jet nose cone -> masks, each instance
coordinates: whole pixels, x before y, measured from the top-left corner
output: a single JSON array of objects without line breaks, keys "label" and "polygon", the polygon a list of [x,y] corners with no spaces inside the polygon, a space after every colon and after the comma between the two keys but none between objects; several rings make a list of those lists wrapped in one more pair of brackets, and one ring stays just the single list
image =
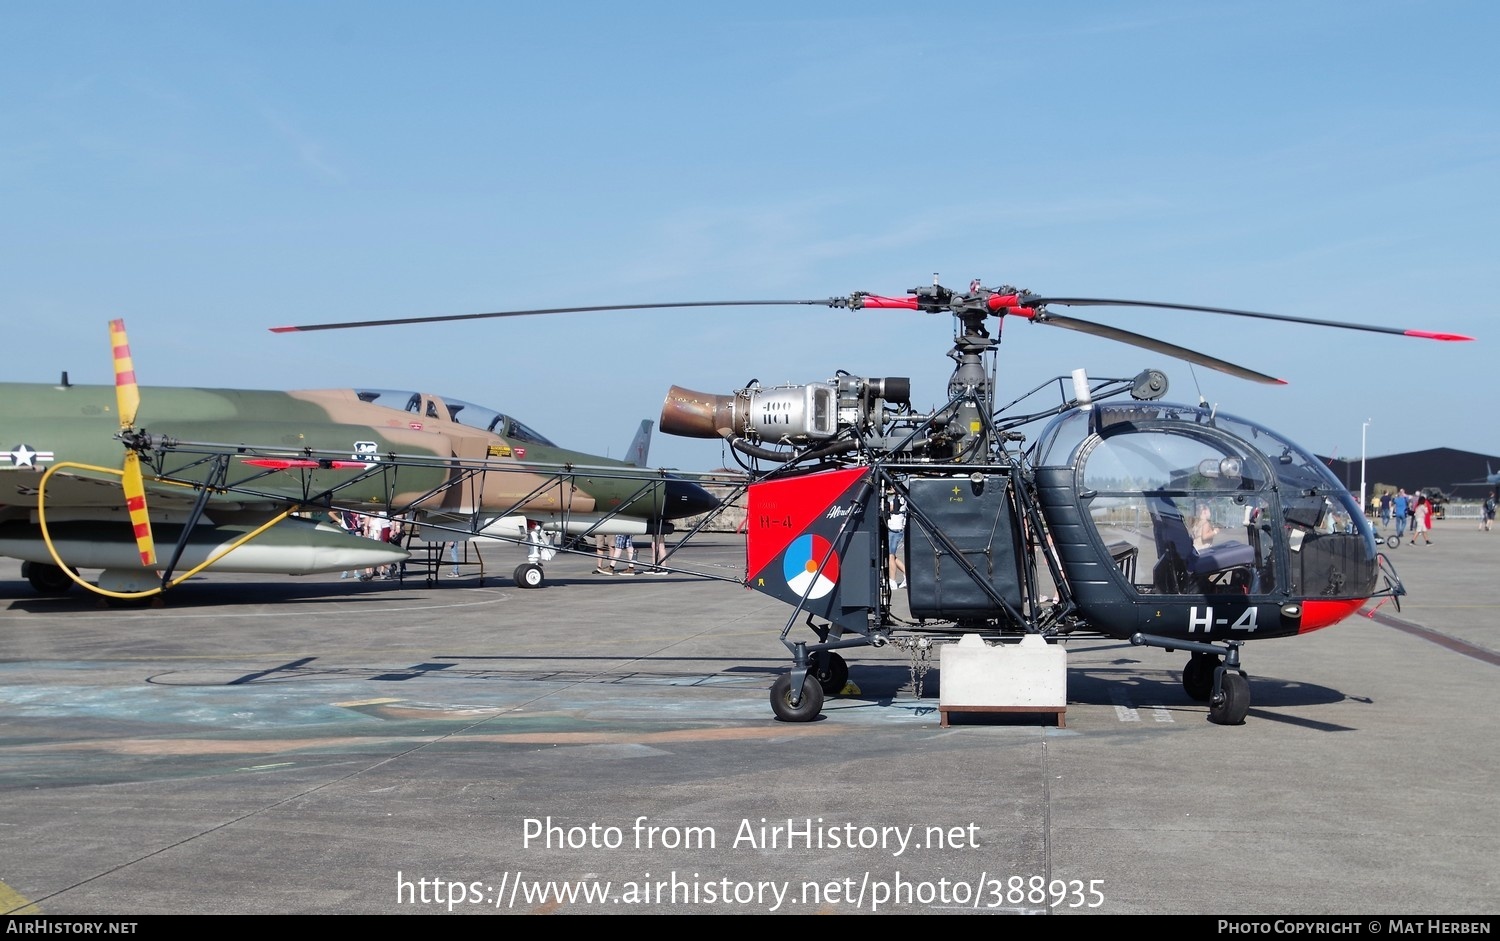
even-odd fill
[{"label": "jet nose cone", "polygon": [[678,519],[707,513],[719,506],[720,501],[702,487],[689,481],[669,477],[666,484],[665,502],[663,519]]}]

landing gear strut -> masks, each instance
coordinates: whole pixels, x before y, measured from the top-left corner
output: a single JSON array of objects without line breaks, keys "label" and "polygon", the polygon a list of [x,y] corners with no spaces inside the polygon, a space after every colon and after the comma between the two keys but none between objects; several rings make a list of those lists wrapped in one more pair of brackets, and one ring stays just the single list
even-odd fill
[{"label": "landing gear strut", "polygon": [[848,677],[848,668],[842,657],[825,649],[809,654],[806,643],[788,644],[793,654],[793,667],[791,671],[778,677],[771,687],[770,702],[774,713],[780,721],[797,722],[811,721],[820,716],[826,691],[836,679],[841,690]]},{"label": "landing gear strut", "polygon": [[1183,672],[1183,688],[1192,699],[1209,702],[1208,721],[1221,725],[1242,725],[1252,700],[1246,674],[1240,667],[1239,649],[1243,642],[1229,640],[1222,648],[1212,644],[1170,639],[1138,633],[1131,637],[1131,644],[1161,647],[1169,651],[1180,649],[1188,650],[1191,656]]}]

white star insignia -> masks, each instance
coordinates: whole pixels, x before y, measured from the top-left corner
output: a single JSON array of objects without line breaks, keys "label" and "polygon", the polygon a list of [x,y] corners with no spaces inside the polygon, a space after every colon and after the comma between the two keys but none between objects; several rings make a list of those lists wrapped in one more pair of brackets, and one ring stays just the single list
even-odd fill
[{"label": "white star insignia", "polygon": [[39,451],[23,443],[8,451],[0,450],[0,463],[8,458],[13,469],[28,468],[35,470],[40,469],[39,464],[53,461],[55,454],[50,451]]}]

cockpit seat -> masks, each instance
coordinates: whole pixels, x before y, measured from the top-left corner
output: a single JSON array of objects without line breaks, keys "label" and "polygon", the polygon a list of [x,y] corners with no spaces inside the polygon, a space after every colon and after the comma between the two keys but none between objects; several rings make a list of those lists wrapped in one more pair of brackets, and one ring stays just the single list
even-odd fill
[{"label": "cockpit seat", "polygon": [[1159,561],[1153,572],[1153,582],[1157,591],[1165,593],[1209,592],[1221,574],[1243,571],[1248,579],[1255,560],[1255,550],[1247,543],[1232,540],[1217,543],[1205,548],[1197,548],[1176,505],[1163,498],[1155,502],[1150,508]]}]

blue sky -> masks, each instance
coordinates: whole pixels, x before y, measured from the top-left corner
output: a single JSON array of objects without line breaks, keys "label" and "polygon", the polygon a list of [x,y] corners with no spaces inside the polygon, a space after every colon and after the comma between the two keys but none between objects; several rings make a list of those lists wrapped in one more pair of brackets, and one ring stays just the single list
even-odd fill
[{"label": "blue sky", "polygon": [[[824,380],[836,372],[912,378],[917,406],[940,402],[949,370],[950,319],[896,311],[836,312],[810,307],[578,315],[273,336],[271,325],[574,305],[893,294],[926,282],[1012,284],[1044,294],[1162,300],[1467,333],[1479,342],[1452,344],[1175,312],[1073,308],[1061,312],[1172,340],[1289,380],[1270,389],[1077,333],[1008,321],[1000,359],[1004,399],[1080,366],[1100,377],[1164,368],[1177,401],[1205,397],[1227,411],[1264,422],[1319,453],[1358,456],[1364,421],[1370,456],[1438,446],[1500,454],[1489,402],[1500,263],[1500,6],[1483,2],[673,3],[361,3],[331,2],[6,4],[0,36],[0,300],[8,380],[108,382],[107,320],[125,317],[143,383],[257,388],[398,387],[438,392],[508,411],[567,446],[619,456],[640,418],[657,418],[668,385],[726,394],[754,377],[767,384]],[[724,464],[718,444],[656,437],[652,463],[699,470]]]}]

